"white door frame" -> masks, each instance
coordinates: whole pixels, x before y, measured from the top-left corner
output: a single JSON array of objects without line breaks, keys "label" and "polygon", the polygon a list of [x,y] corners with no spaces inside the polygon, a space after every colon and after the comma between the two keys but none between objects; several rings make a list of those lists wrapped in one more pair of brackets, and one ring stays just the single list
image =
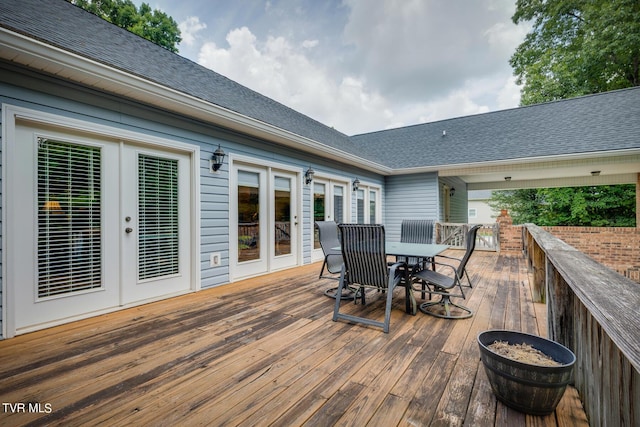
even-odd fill
[{"label": "white door frame", "polygon": [[[264,160],[253,157],[231,153],[229,157],[229,251],[230,258],[229,265],[229,281],[233,282],[242,279],[289,267],[282,267],[274,260],[273,241],[274,237],[270,231],[273,220],[273,213],[270,199],[273,192],[272,183],[272,176],[280,172],[294,176],[292,182],[295,201],[294,214],[298,219],[293,243],[295,248],[292,254],[293,260],[291,267],[302,265],[303,255],[302,189],[303,172],[301,168],[282,163]],[[265,259],[251,264],[256,264],[256,268],[248,269],[243,266],[238,265],[238,238],[237,234],[238,226],[237,209],[237,168],[243,168],[247,170],[265,174],[263,181],[265,188],[261,188],[261,201],[263,196],[268,209],[265,220],[266,224],[260,224],[264,227],[266,238]]]},{"label": "white door frame", "polygon": [[[8,209],[21,196],[13,190],[11,183],[20,179],[26,168],[13,164],[11,160],[15,157],[16,120],[41,126],[50,127],[60,132],[83,135],[118,142],[127,142],[162,149],[182,152],[190,156],[191,182],[190,201],[191,244],[189,250],[190,257],[191,291],[199,290],[201,273],[199,268],[200,260],[200,150],[199,146],[188,144],[108,126],[7,104],[2,104],[2,207],[2,281],[2,336],[7,339],[16,335],[16,325],[14,319],[16,307],[14,299],[14,286],[17,286],[14,268],[20,261],[11,256],[11,247],[20,237],[12,228],[11,224],[19,213]],[[93,316],[100,313],[93,312],[38,326],[37,329]],[[124,308],[119,306],[103,311],[105,312],[114,311]],[[21,330],[20,333],[31,331]]]},{"label": "white door frame", "polygon": [[321,248],[315,249],[314,244],[315,229],[314,222],[314,185],[317,183],[325,185],[325,216],[324,220],[331,221],[335,221],[334,214],[334,187],[339,186],[344,188],[343,222],[347,223],[351,222],[351,211],[352,189],[350,179],[342,176],[327,174],[317,173],[310,184],[311,192],[311,210],[310,214],[311,220],[311,258],[312,262],[318,261],[323,259],[324,255]]},{"label": "white door frame", "polygon": [[355,205],[355,210],[354,221],[357,222],[358,208],[357,204],[358,202],[358,192],[363,191],[363,210],[364,208],[363,216],[365,224],[371,223],[370,218],[370,204],[371,200],[370,193],[374,192],[376,197],[375,202],[375,223],[382,223],[382,218],[381,187],[373,184],[361,182],[357,191],[354,191],[355,199],[354,201]]}]

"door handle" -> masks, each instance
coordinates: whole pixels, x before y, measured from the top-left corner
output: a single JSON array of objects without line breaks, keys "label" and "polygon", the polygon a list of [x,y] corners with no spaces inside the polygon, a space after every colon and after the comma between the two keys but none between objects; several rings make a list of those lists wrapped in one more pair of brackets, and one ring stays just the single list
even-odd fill
[{"label": "door handle", "polygon": [[133,230],[131,227],[127,227],[125,230],[126,233],[128,234],[132,232]]}]

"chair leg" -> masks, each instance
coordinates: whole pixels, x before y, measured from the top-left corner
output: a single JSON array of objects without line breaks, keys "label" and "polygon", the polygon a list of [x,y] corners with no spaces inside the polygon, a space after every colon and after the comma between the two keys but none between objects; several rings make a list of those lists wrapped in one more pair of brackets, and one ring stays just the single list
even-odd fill
[{"label": "chair leg", "polygon": [[470,275],[469,277],[467,270],[465,269],[464,273],[466,277],[470,288],[473,288],[472,283],[470,279]]},{"label": "chair leg", "polygon": [[[343,289],[343,294],[341,295],[341,299],[344,300],[351,300],[355,298],[356,296],[357,290],[354,289],[348,286],[347,285],[346,289]],[[331,288],[324,291],[324,295],[330,298],[336,298],[337,291],[337,287],[335,288]]]},{"label": "chair leg", "polygon": [[394,287],[392,286],[387,290],[387,294],[385,310],[385,315],[383,329],[384,333],[389,333],[390,325],[390,321],[392,305],[392,300]]},{"label": "chair leg", "polygon": [[[424,303],[419,306],[420,311],[426,314],[441,318],[450,319],[465,319],[471,317],[473,313],[469,308],[452,302],[449,295],[442,295],[439,301],[428,302]],[[444,314],[428,309],[431,307],[437,307],[439,306],[444,308],[445,313]],[[461,311],[461,314],[452,313],[451,308],[454,307]]]},{"label": "chair leg", "polygon": [[405,287],[406,312],[416,316],[417,313],[417,303],[413,294],[413,291],[410,283],[407,283]]},{"label": "chair leg", "polygon": [[345,275],[344,268],[340,276],[339,285],[336,291],[335,298],[335,304],[334,308],[333,321],[337,321],[339,312],[340,304],[342,297],[342,292],[344,287],[345,279]]}]

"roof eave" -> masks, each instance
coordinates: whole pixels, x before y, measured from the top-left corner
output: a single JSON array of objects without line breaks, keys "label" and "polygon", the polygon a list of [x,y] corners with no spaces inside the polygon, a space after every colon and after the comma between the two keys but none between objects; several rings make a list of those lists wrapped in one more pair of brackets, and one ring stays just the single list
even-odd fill
[{"label": "roof eave", "polygon": [[472,172],[478,173],[484,171],[502,170],[505,168],[516,168],[519,166],[544,163],[549,162],[562,162],[623,156],[640,155],[640,148],[634,148],[630,149],[598,151],[558,155],[540,156],[535,156],[523,158],[502,159],[498,160],[473,162],[453,164],[444,164],[392,169],[391,175],[402,175],[424,173],[437,172],[442,176],[457,176]]}]

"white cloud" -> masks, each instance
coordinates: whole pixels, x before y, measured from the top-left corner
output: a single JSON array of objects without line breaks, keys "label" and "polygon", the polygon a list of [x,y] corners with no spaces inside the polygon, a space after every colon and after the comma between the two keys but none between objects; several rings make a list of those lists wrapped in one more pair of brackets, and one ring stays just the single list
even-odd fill
[{"label": "white cloud", "polygon": [[302,43],[302,47],[309,49],[314,47],[318,46],[319,42],[318,40],[304,40]]},{"label": "white cloud", "polygon": [[211,68],[235,81],[274,99],[300,112],[346,133],[353,133],[366,130],[380,129],[382,123],[392,115],[386,101],[378,94],[367,89],[366,84],[357,78],[347,76],[338,81],[333,80],[323,67],[313,62],[304,55],[305,50],[298,50],[283,37],[270,37],[262,44],[248,28],[244,27],[230,31],[226,38],[229,47],[223,48],[211,42],[202,45],[197,61],[202,65]]},{"label": "white cloud", "polygon": [[[263,30],[255,33],[246,26],[240,26],[228,32],[224,43],[207,42],[201,45],[197,55],[199,63],[319,121],[348,134],[360,133],[513,107],[519,104],[519,89],[512,78],[508,58],[524,37],[527,30],[509,23],[514,6],[510,0],[489,0],[440,2],[435,0],[380,0],[379,7],[371,7],[369,2],[360,0],[345,0],[339,13],[347,12],[342,33],[333,31],[331,35],[309,32]],[[197,18],[185,22],[189,36],[195,36],[201,29]],[[300,16],[300,22],[313,17]],[[276,6],[266,4],[269,11]]]},{"label": "white cloud", "polygon": [[181,22],[178,26],[181,33],[182,43],[188,46],[192,46],[195,42],[197,33],[207,28],[207,24],[200,22],[199,18],[194,16],[189,16],[186,20]]}]

